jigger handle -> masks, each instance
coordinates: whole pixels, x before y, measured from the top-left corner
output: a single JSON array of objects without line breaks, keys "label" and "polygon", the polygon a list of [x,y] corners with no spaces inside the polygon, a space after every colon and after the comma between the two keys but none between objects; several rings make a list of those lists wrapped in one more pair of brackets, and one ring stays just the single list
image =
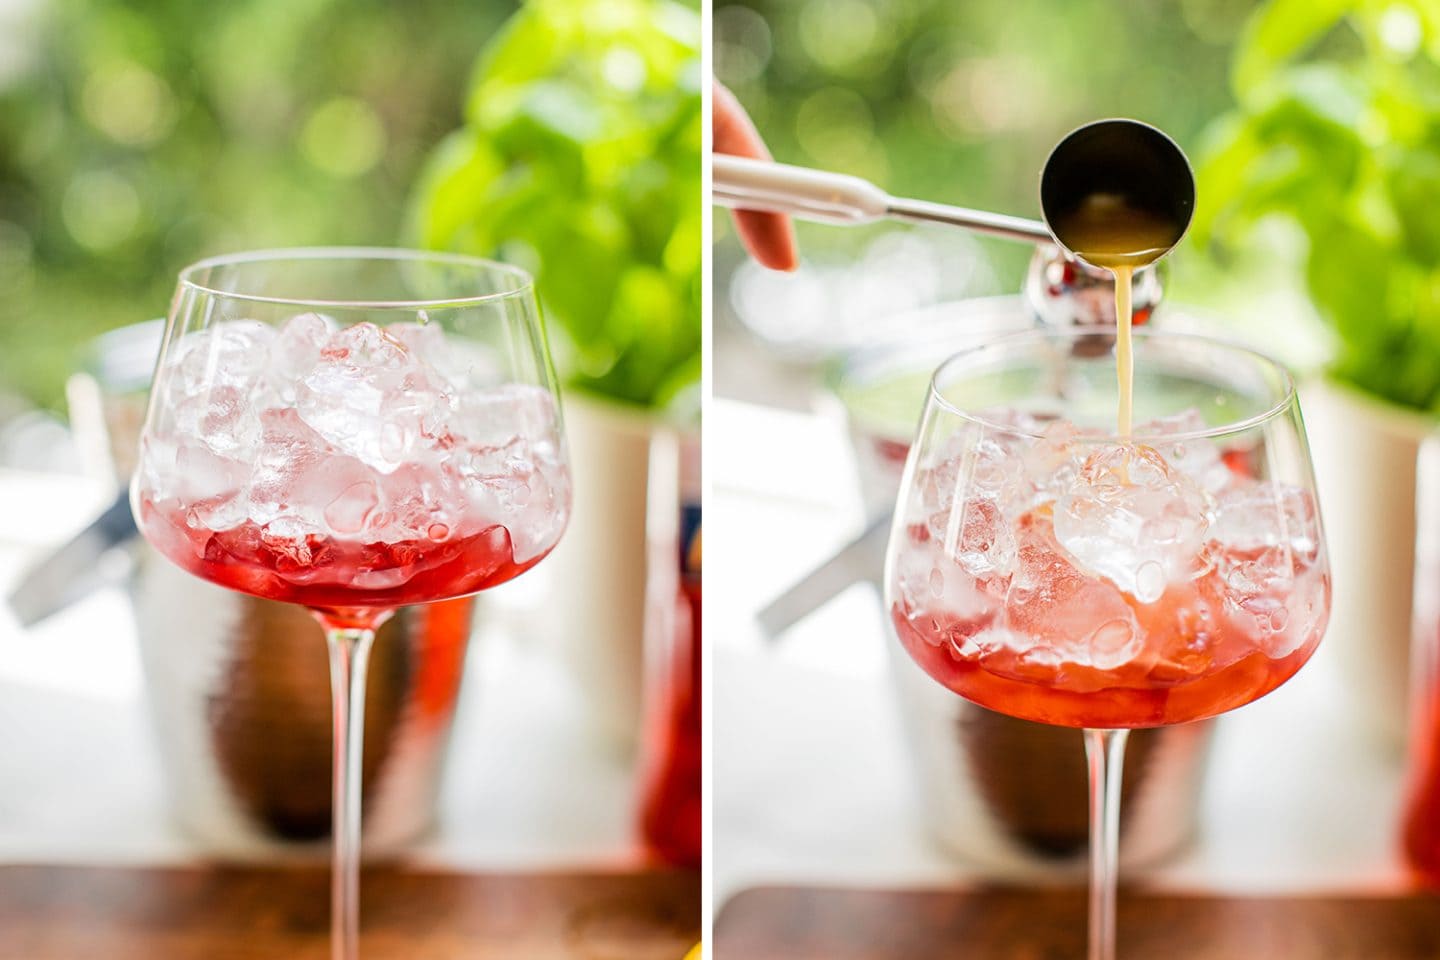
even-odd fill
[{"label": "jigger handle", "polygon": [[916,222],[935,222],[962,227],[973,231],[1029,243],[1055,243],[1052,234],[1040,221],[937,203],[893,197],[869,181],[854,176],[746,158],[717,155],[712,160],[712,195],[715,203],[730,208],[781,213],[812,221],[841,225],[858,225],[888,219]]}]

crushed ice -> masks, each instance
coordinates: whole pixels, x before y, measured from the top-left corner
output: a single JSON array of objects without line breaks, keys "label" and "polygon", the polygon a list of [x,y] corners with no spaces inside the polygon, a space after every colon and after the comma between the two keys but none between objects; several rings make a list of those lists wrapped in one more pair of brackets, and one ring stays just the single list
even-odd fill
[{"label": "crushed ice", "polygon": [[142,461],[143,483],[154,500],[173,498],[192,505],[189,522],[215,530],[231,529],[250,520],[274,539],[320,533],[381,543],[426,538],[439,542],[501,523],[510,529],[518,559],[525,559],[552,543],[568,512],[569,492],[553,399],[539,386],[500,383],[500,366],[482,345],[447,337],[438,324],[405,322],[382,328],[368,322],[342,327],[325,315],[305,312],[276,328],[253,320],[225,320],[180,340],[157,381],[165,391]]}]

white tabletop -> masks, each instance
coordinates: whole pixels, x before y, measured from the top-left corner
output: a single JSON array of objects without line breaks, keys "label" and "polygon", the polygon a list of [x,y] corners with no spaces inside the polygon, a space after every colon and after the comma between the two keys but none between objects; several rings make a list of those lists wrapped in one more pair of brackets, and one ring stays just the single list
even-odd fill
[{"label": "white tabletop", "polygon": [[[782,412],[721,400],[707,410],[706,452],[712,495],[707,504],[707,636],[713,652],[714,836],[715,901],[718,905],[740,888],[759,883],[802,882],[927,885],[978,879],[982,874],[938,850],[923,829],[888,669],[882,611],[873,587],[859,584],[767,646],[754,622],[755,611],[861,531],[862,517],[851,454],[841,424],[825,417]],[[1271,695],[1220,720],[1201,805],[1198,840],[1188,851],[1145,876],[1148,882],[1171,888],[1255,892],[1381,891],[1405,885],[1394,850],[1401,758],[1346,727],[1339,669],[1323,647],[1297,678]]]},{"label": "white tabletop", "polygon": [[[195,861],[204,851],[175,827],[166,806],[166,789],[146,707],[144,681],[128,598],[119,588],[105,589],[25,632],[0,604],[0,862],[167,864]],[[457,712],[449,764],[439,802],[439,828],[413,850],[413,862],[424,866],[481,870],[618,867],[639,862],[632,828],[634,790],[628,762],[592,739],[571,686],[575,681],[548,647],[505,627],[504,603],[481,607]],[[107,491],[78,477],[0,473],[0,590],[0,595],[27,562],[51,543],[60,542],[106,502]]]}]

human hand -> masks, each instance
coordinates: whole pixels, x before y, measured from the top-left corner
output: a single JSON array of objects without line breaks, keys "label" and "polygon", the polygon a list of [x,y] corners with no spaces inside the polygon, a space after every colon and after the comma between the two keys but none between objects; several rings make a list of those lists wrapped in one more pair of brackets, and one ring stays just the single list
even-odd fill
[{"label": "human hand", "polygon": [[[798,266],[798,256],[793,228],[789,218],[782,214],[755,211],[735,210],[732,215],[742,243],[755,260],[768,268],[793,272]],[[719,153],[770,160],[771,156],[749,117],[732,93],[717,81],[713,85],[713,150]]]}]

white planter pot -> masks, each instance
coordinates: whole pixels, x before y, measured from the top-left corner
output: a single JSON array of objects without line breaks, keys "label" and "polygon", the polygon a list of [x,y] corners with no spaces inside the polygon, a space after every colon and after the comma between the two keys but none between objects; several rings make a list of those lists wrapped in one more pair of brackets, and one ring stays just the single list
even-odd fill
[{"label": "white planter pot", "polygon": [[1359,722],[1376,740],[1397,751],[1403,747],[1408,717],[1409,666],[1416,531],[1415,503],[1417,459],[1422,441],[1436,428],[1432,418],[1383,403],[1354,389],[1325,380],[1314,380],[1302,385],[1301,401],[1307,424],[1332,567],[1333,607],[1325,644],[1334,648]]},{"label": "white planter pot", "polygon": [[565,397],[567,440],[571,458],[574,494],[572,515],[564,538],[544,564],[550,592],[537,619],[565,662],[593,733],[606,746],[627,754],[635,749],[641,717],[647,547],[646,512],[651,439],[662,423],[645,413],[572,392]]}]

